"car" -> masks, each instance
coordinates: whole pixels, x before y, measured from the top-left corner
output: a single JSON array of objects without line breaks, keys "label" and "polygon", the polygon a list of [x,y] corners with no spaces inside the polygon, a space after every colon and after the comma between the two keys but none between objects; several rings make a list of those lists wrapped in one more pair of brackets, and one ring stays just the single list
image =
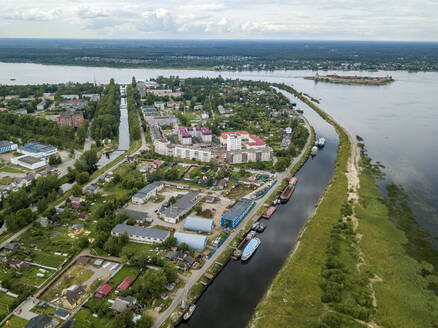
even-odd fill
[{"label": "car", "polygon": [[17,313],[18,315],[22,313],[22,308],[19,308],[17,311]]}]

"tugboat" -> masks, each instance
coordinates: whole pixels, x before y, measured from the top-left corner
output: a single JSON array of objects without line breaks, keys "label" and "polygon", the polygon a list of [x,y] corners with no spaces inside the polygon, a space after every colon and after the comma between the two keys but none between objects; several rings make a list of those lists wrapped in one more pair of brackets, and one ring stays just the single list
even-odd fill
[{"label": "tugboat", "polygon": [[319,138],[318,143],[318,147],[322,148],[323,147],[325,146],[325,142],[326,142],[325,138],[321,138],[323,137]]},{"label": "tugboat", "polygon": [[317,146],[313,146],[311,150],[311,153],[312,157],[316,156],[318,148]]},{"label": "tugboat", "polygon": [[184,313],[183,318],[184,320],[188,320],[192,315],[195,309],[196,309],[196,305],[195,304],[191,304],[188,309],[187,312]]}]

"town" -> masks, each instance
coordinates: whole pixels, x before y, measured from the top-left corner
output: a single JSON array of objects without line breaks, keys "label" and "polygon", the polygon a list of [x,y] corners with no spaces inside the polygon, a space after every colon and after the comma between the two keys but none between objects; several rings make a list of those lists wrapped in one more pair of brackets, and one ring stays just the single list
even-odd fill
[{"label": "town", "polygon": [[[262,232],[264,227],[256,223],[260,217],[269,218],[275,210],[280,192],[289,185],[291,168],[300,164],[312,145],[310,127],[295,105],[268,83],[234,80],[199,78],[187,79],[159,77],[155,80],[135,81],[128,85],[117,85],[112,79],[106,86],[93,83],[34,86],[0,86],[1,98],[0,166],[1,218],[0,252],[1,270],[0,307],[1,327],[88,327],[158,327],[176,323],[195,310],[190,305],[211,282],[234,251],[247,241],[247,233],[252,229]],[[47,133],[36,127],[46,126]]]}]

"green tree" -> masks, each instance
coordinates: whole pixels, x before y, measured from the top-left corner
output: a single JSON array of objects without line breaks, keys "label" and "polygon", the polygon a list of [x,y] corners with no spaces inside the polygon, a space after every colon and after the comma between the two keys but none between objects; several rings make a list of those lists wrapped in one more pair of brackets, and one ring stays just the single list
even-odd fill
[{"label": "green tree", "polygon": [[153,319],[148,315],[143,315],[136,323],[136,327],[141,328],[151,328],[153,325]]},{"label": "green tree", "polygon": [[87,172],[82,172],[76,175],[76,182],[81,185],[87,183],[89,180],[89,173]]}]

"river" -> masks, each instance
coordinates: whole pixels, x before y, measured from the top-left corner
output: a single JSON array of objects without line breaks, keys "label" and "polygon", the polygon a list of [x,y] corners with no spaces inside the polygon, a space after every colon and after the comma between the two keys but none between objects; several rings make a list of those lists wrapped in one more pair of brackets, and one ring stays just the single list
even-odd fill
[{"label": "river", "polygon": [[[139,80],[172,75],[184,78],[199,76],[212,77],[220,75],[225,78],[261,80],[288,84],[320,100],[320,106],[351,132],[364,138],[370,156],[386,165],[387,182],[392,181],[403,186],[411,197],[418,220],[434,237],[438,238],[438,173],[436,167],[438,152],[433,151],[438,130],[438,73],[378,72],[347,73],[343,72],[323,72],[330,73],[368,75],[392,75],[396,82],[383,86],[340,85],[304,80],[303,76],[314,75],[312,71],[236,72],[224,72],[185,70],[132,69],[66,66],[47,66],[36,64],[22,64],[0,63],[0,84],[27,84],[95,81],[106,84],[112,76],[119,83],[129,83],[133,75]],[[245,325],[255,306],[261,298],[294,242],[296,234],[309,214],[332,173],[336,140],[331,127],[324,123],[309,109],[300,105],[318,133],[329,139],[327,146],[313,161],[309,161],[299,174],[300,181],[296,192],[290,202],[279,209],[262,235],[262,245],[250,262],[244,265],[234,262],[227,266],[199,302],[199,307],[187,325],[202,327],[206,317],[218,319],[208,321],[208,325],[228,325],[223,321],[233,322],[232,326],[241,327]],[[16,77],[16,81],[8,80]]]}]

